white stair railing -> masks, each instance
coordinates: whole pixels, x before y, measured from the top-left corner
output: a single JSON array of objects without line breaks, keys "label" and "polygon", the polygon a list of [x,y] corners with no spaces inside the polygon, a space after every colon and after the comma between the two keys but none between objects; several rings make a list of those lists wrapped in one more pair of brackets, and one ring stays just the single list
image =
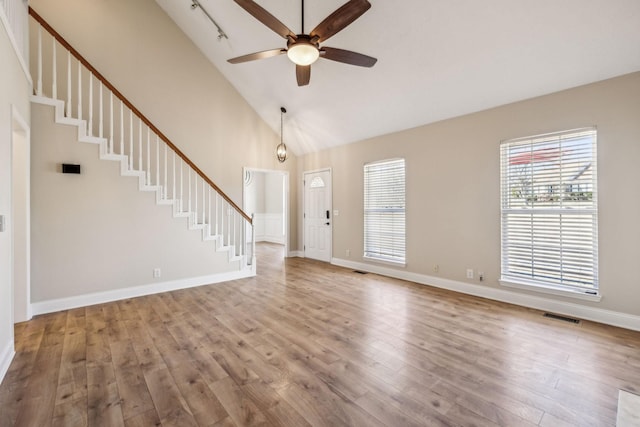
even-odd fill
[{"label": "white stair railing", "polygon": [[[230,251],[230,259],[240,260],[240,266],[255,265],[254,236],[252,218],[248,216],[111,84],[33,10],[29,7],[29,13],[35,26],[37,57],[34,65],[36,77],[35,100],[56,100],[59,93],[65,94],[64,105],[64,116],[61,121],[79,126],[85,141],[101,144],[101,157],[110,160],[119,160],[123,165],[123,175],[139,176],[141,190],[157,191],[159,204],[174,204],[174,215],[188,217],[189,228],[203,230],[203,237],[208,240],[217,240],[217,249]],[[251,234],[251,239],[247,239],[247,227]]]}]

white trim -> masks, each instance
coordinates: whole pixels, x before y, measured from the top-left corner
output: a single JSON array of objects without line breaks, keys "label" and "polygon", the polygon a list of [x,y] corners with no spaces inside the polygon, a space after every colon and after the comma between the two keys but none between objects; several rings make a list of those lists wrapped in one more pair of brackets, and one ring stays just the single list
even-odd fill
[{"label": "white trim", "polygon": [[12,334],[9,341],[5,347],[0,354],[0,382],[2,382],[9,368],[15,354],[14,341],[13,334]]},{"label": "white trim", "polygon": [[304,258],[304,252],[302,251],[289,251],[287,255],[287,257],[295,257]]},{"label": "white trim", "polygon": [[107,291],[75,296],[32,303],[33,314],[37,315],[81,307],[111,302],[124,299],[131,298],[200,286],[256,276],[255,269],[247,269],[237,271],[233,271],[217,274],[176,280]]},{"label": "white trim", "polygon": [[572,290],[565,288],[556,288],[548,286],[534,284],[530,284],[523,282],[521,283],[509,280],[500,279],[499,282],[502,286],[520,289],[528,290],[528,291],[544,293],[589,301],[600,302],[603,297],[599,294],[589,294],[576,290]]},{"label": "white trim", "polygon": [[577,304],[575,303],[551,299],[539,296],[524,294],[507,290],[485,286],[480,286],[448,279],[420,274],[337,258],[333,258],[331,263],[338,266],[387,276],[435,287],[454,291],[466,294],[540,310],[566,315],[633,330],[640,331],[640,316]]},{"label": "white trim", "polygon": [[[30,246],[31,237],[30,216],[31,209],[30,204],[31,197],[30,170],[31,149],[30,128],[16,106],[11,104],[11,123],[12,127],[11,144],[12,156],[11,160],[12,176],[12,180],[15,172],[13,161],[13,151],[15,147],[15,142],[13,138],[14,133],[19,130],[25,133],[26,147],[26,170],[24,170],[27,189],[26,200],[26,265],[26,292],[25,290],[26,307],[23,306],[26,318],[17,319],[18,322],[26,321],[32,319],[32,308],[30,302],[31,296],[30,273],[31,269]],[[12,252],[12,286],[15,286],[15,281],[13,276],[14,272],[13,268],[15,260],[15,256],[13,252],[15,243],[15,235],[12,230],[12,237],[13,241],[11,250]],[[14,288],[12,296],[13,300],[12,318],[14,323],[16,323],[15,306],[15,290]],[[13,200],[14,196],[12,192],[11,201],[12,199],[12,212],[13,210]],[[19,129],[14,128],[15,123],[21,128]]]},{"label": "white trim", "polygon": [[404,261],[396,261],[389,259],[378,258],[371,256],[363,255],[363,259],[369,262],[376,263],[405,268],[406,266],[406,262]]},{"label": "white trim", "polygon": [[[19,49],[14,35],[3,8],[0,7],[0,21],[2,24],[8,37],[19,62],[27,80],[30,86],[33,86],[33,82],[30,73],[29,69],[22,54]],[[28,39],[24,41],[28,44]]]}]

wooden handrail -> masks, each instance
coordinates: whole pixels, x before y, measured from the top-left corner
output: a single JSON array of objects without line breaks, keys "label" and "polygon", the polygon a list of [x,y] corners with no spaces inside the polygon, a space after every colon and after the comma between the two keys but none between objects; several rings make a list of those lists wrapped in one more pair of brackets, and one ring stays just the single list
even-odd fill
[{"label": "wooden handrail", "polygon": [[76,50],[57,32],[32,8],[29,5],[29,14],[44,28],[105,86],[142,121],[170,148],[226,201],[252,225],[252,219],[240,208],[203,172],[181,151],[147,118],[125,97]]}]

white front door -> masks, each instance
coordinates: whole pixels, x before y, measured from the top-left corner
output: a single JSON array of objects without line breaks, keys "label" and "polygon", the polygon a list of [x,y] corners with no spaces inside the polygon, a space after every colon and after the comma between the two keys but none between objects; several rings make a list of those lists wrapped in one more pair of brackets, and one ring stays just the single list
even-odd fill
[{"label": "white front door", "polygon": [[327,262],[331,261],[332,235],[332,201],[331,170],[324,170],[316,172],[308,172],[304,174],[304,249],[305,257],[311,258]]}]

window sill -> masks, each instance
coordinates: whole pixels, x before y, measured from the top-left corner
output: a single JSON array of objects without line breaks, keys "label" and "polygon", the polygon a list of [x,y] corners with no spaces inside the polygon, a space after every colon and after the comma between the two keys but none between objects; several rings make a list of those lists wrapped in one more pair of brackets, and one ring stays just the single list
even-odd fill
[{"label": "window sill", "polygon": [[536,292],[549,294],[595,302],[600,302],[603,297],[599,294],[587,294],[579,291],[557,288],[556,287],[534,284],[523,282],[518,282],[510,280],[504,280],[499,280],[500,285],[507,287],[526,290]]},{"label": "window sill", "polygon": [[364,260],[387,265],[399,267],[406,267],[406,262],[404,261],[396,261],[378,258],[368,256],[364,255],[363,258]]}]

